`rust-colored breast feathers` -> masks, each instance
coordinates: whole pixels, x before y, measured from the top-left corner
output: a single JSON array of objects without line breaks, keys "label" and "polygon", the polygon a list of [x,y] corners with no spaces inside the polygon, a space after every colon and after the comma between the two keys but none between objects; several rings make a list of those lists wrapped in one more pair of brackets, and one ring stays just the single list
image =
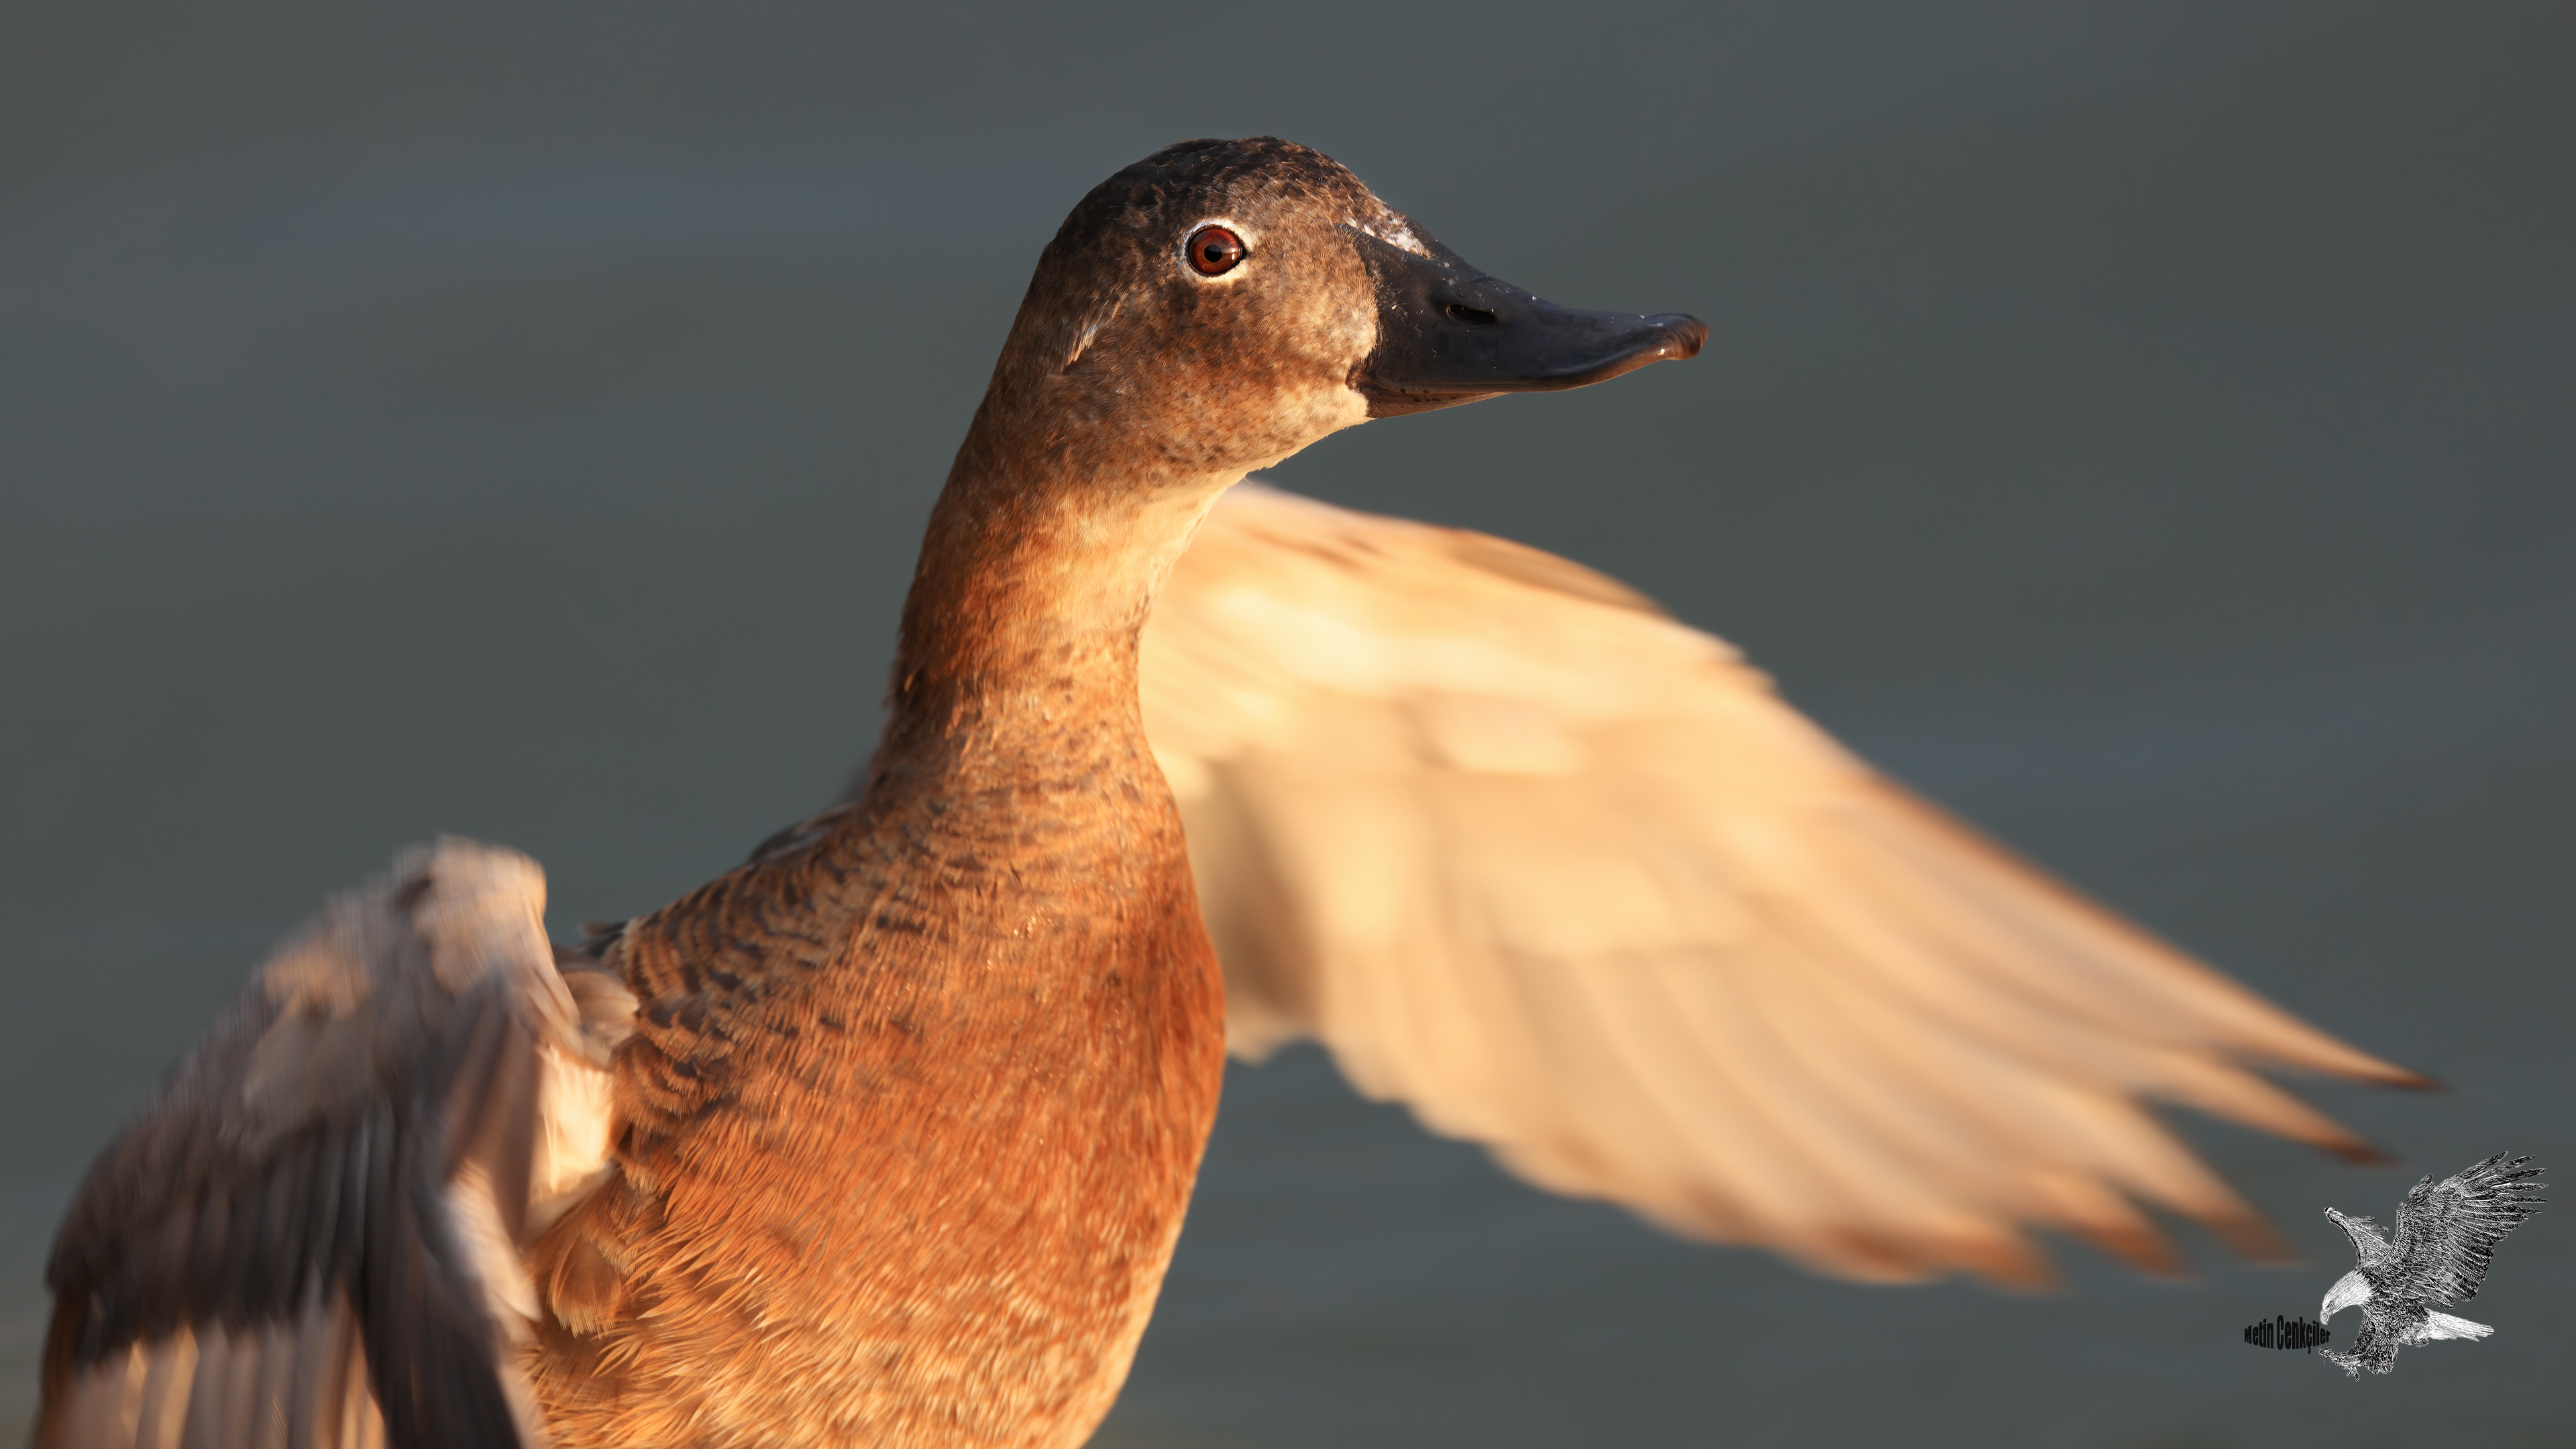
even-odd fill
[{"label": "rust-colored breast feathers", "polygon": [[1177,818],[1143,751],[1117,746],[1085,772],[1057,760],[942,785],[933,810],[903,791],[861,807],[801,846],[754,863],[629,929],[616,949],[643,1006],[621,1065],[621,1176],[556,1229],[539,1251],[539,1275],[560,1303],[534,1374],[563,1444],[765,1441],[1040,1445],[1078,1442],[1115,1396],[1176,1237],[1222,1075],[1222,992],[1191,889]]}]

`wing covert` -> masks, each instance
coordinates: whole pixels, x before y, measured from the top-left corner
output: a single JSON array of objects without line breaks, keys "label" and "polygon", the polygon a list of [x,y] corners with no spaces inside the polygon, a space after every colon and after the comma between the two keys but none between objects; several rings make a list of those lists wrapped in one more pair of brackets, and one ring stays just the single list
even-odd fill
[{"label": "wing covert", "polygon": [[2253,1253],[2278,1240],[2141,1105],[2172,1100],[2352,1155],[2367,1145],[2247,1069],[2265,1063],[2397,1083],[2420,1079],[2341,1044],[2080,898],[1869,769],[1787,705],[1725,644],[1664,616],[1630,589],[1564,560],[1482,535],[1357,514],[1247,483],[1222,500],[1177,568],[1144,636],[1142,691],[1147,728],[1186,818],[1202,904],[1228,973],[1230,1042],[1248,1057],[1300,1036],[1319,1037],[1364,1094],[1406,1102],[1431,1129],[1478,1141],[1541,1186],[1624,1202],[1678,1232],[1770,1247],[1831,1273],[1892,1281],[1963,1269],[2020,1284],[2048,1274],[2025,1225],[2077,1233],[2151,1269],[2174,1261],[2135,1199],[2197,1217]]},{"label": "wing covert", "polygon": [[517,1245],[598,1179],[606,1147],[600,1081],[633,999],[606,976],[559,969],[542,927],[543,875],[525,856],[453,839],[403,854],[390,874],[342,896],[275,951],[228,1010],[93,1165],[59,1232],[46,1274],[55,1298],[36,1446],[541,1445],[510,1345],[538,1310]]}]

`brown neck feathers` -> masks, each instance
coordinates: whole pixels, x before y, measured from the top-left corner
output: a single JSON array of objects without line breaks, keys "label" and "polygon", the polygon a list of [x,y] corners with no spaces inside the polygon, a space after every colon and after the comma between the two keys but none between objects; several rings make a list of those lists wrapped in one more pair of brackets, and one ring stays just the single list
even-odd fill
[{"label": "brown neck feathers", "polygon": [[1008,380],[998,376],[934,509],[904,612],[883,757],[957,733],[1044,725],[1052,735],[1078,720],[1105,734],[1139,731],[1136,695],[1137,642],[1156,595],[1207,509],[1234,477],[1223,473],[1176,472],[1153,465],[1114,467],[1099,436],[1071,437],[1026,413]]}]

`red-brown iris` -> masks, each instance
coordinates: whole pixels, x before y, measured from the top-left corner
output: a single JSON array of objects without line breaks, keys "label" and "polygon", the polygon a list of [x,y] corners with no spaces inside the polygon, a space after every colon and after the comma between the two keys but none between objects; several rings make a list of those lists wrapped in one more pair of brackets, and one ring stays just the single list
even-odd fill
[{"label": "red-brown iris", "polygon": [[1231,231],[1221,226],[1206,226],[1193,233],[1186,244],[1186,253],[1193,268],[1202,275],[1211,277],[1224,274],[1240,264],[1246,254],[1244,243]]}]

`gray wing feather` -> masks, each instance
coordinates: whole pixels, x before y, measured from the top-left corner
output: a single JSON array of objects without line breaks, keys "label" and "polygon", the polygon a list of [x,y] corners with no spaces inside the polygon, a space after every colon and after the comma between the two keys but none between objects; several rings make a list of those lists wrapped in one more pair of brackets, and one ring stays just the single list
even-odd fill
[{"label": "gray wing feather", "polygon": [[543,1442],[511,1349],[535,1303],[517,1254],[540,1168],[553,1180],[581,1171],[542,1155],[549,1072],[599,1070],[633,999],[589,983],[580,1004],[558,973],[542,928],[543,878],[534,863],[511,852],[446,839],[403,855],[390,874],[342,897],[271,956],[237,1000],[95,1163],[61,1226],[46,1274],[57,1303],[47,1343],[36,1449],[88,1446],[535,1446]]}]

